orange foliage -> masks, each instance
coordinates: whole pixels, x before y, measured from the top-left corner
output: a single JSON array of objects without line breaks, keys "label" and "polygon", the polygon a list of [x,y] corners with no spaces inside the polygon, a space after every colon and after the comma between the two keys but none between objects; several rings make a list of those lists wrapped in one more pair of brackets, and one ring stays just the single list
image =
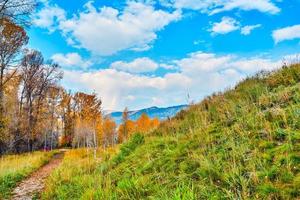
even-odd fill
[{"label": "orange foliage", "polygon": [[[143,113],[137,121],[127,120],[126,123],[123,123],[119,126],[118,131],[118,141],[121,143],[125,141],[135,133],[137,132],[142,133],[146,133],[158,127],[160,123],[159,119],[158,118],[150,119],[148,115],[145,113]],[[124,134],[125,132],[126,134],[126,135]]]},{"label": "orange foliage", "polygon": [[151,122],[151,128],[157,128],[160,124],[160,122],[158,118],[154,118]]},{"label": "orange foliage", "polygon": [[139,119],[138,119],[136,123],[137,127],[137,130],[142,133],[144,133],[150,130],[151,128],[151,120],[146,113],[143,113]]},{"label": "orange foliage", "polygon": [[110,117],[105,117],[103,121],[103,143],[105,146],[114,145],[115,143],[116,124]]}]

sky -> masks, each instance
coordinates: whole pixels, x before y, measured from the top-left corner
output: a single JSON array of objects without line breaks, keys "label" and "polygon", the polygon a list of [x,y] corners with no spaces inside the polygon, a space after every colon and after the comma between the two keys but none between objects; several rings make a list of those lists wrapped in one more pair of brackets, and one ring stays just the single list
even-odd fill
[{"label": "sky", "polygon": [[32,25],[28,31],[30,39],[29,47],[41,51],[46,59],[52,60],[60,65],[65,74],[61,84],[72,92],[80,91],[97,93],[103,102],[103,110],[122,110],[126,107],[132,110],[155,106],[164,107],[197,102],[211,94],[231,87],[248,76],[252,75],[261,70],[273,70],[285,63],[300,61],[300,0],[109,0],[84,1],[80,0],[44,0],[32,16]]}]

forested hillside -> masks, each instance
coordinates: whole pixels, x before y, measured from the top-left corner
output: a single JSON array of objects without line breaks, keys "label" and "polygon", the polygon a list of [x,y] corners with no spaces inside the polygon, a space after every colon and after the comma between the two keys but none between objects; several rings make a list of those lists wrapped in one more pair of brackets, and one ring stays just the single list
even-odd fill
[{"label": "forested hillside", "polygon": [[[206,199],[298,199],[300,195],[300,128],[299,120],[300,112],[300,64],[295,64],[290,66],[284,66],[281,70],[268,73],[264,72],[258,74],[239,83],[235,88],[222,93],[218,93],[208,97],[201,102],[180,113],[171,120],[163,122],[158,129],[147,134],[136,134],[125,144],[121,146],[120,151],[116,154],[104,154],[102,162],[91,161],[86,153],[72,153],[68,154],[63,164],[49,179],[46,191],[43,197],[47,199],[62,199],[68,197],[75,199]],[[80,162],[79,166],[71,168],[74,164]]]}]

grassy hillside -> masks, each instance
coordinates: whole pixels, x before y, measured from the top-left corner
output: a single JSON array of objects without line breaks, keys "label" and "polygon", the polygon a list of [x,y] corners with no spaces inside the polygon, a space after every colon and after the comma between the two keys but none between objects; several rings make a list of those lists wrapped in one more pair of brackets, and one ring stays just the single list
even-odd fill
[{"label": "grassy hillside", "polygon": [[[88,165],[77,165],[75,170],[70,168],[67,161],[53,175],[47,184],[47,194],[43,195],[45,199],[173,199],[300,199],[300,65],[296,64],[271,73],[261,73],[238,84],[234,89],[208,97],[200,103],[192,106],[187,110],[180,113],[173,119],[165,122],[155,131],[145,136],[137,134],[128,142],[121,147],[119,152],[111,158],[107,157],[100,164]],[[85,158],[79,157],[76,162],[81,162]]]}]

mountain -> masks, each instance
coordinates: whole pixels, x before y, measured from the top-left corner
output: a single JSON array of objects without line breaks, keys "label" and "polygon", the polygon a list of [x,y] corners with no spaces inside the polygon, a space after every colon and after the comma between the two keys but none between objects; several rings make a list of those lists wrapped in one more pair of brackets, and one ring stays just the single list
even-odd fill
[{"label": "mountain", "polygon": [[[134,111],[129,111],[129,119],[134,121],[138,119],[143,113],[146,113],[150,118],[154,118],[156,117],[161,120],[164,120],[168,118],[169,117],[170,118],[174,116],[180,111],[187,108],[189,106],[185,105],[177,105],[179,106],[165,107],[167,108],[152,107]],[[122,121],[122,112],[110,112],[112,113],[106,112],[108,116],[109,115],[114,119],[117,124],[120,124]]]}]

